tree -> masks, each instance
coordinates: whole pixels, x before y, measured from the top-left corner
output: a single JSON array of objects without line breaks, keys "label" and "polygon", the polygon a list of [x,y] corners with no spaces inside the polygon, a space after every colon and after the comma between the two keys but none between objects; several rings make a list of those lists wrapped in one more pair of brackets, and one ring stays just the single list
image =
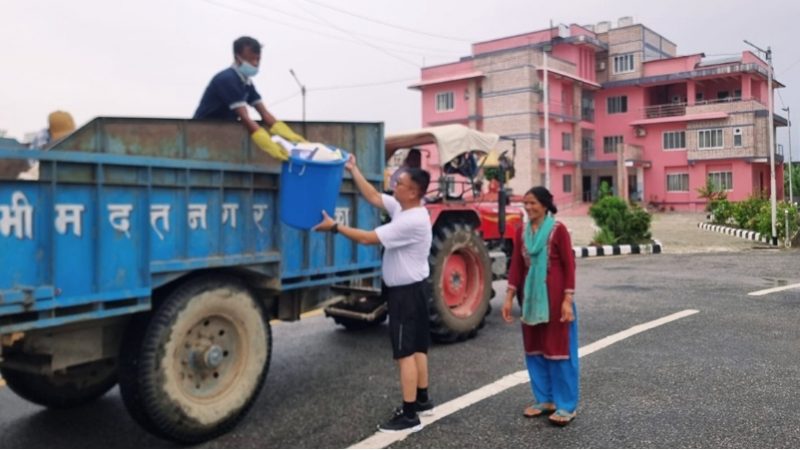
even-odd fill
[{"label": "tree", "polygon": [[792,185],[792,190],[793,196],[800,196],[800,165],[793,164],[791,165],[787,165],[787,169],[784,173],[784,191],[786,198],[788,198],[789,188],[789,183],[791,179]]},{"label": "tree", "polygon": [[697,189],[699,197],[705,199],[707,203],[706,202],[705,212],[710,212],[715,209],[716,206],[719,201],[727,199],[727,192],[714,182],[709,175],[705,186]]}]

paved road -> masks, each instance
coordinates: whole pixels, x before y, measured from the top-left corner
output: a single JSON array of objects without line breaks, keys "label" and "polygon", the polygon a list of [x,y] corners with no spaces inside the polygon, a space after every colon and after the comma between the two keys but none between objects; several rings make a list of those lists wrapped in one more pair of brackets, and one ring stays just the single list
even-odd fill
[{"label": "paved road", "polygon": [[[689,308],[701,312],[634,336],[581,359],[581,402],[577,422],[562,430],[541,421],[522,418],[521,411],[530,400],[529,388],[524,383],[448,416],[393,446],[402,447],[800,447],[800,366],[797,361],[800,338],[800,290],[793,289],[757,297],[747,296],[748,292],[800,281],[800,254],[796,251],[754,250],[737,253],[608,257],[579,261],[578,300],[581,346],[631,327]],[[346,332],[320,316],[294,323],[274,325],[274,353],[267,384],[249,416],[235,431],[202,447],[346,447],[369,437],[398,401],[395,368],[390,358],[385,326],[357,333]],[[127,415],[116,389],[93,405],[70,411],[48,411],[17,398],[6,388],[0,388],[0,447],[171,447],[141,431]],[[493,312],[477,339],[459,344],[436,346],[431,350],[432,395],[441,404],[524,368],[518,327],[501,323],[498,297]],[[502,293],[502,281],[495,286]]]}]

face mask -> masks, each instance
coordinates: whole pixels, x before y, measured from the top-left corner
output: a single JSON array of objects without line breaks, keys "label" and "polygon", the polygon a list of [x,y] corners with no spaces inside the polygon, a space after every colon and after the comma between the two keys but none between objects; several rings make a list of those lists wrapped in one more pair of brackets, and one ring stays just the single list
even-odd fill
[{"label": "face mask", "polygon": [[249,77],[254,77],[258,72],[258,68],[252,65],[246,61],[242,61],[238,68],[238,69],[244,76]]}]

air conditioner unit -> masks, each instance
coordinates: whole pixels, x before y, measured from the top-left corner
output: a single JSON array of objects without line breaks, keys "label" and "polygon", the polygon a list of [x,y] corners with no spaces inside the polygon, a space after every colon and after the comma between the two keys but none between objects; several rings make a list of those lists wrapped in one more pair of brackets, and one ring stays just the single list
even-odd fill
[{"label": "air conditioner unit", "polygon": [[596,66],[596,70],[598,71],[602,71],[606,70],[606,61],[597,61]]},{"label": "air conditioner unit", "polygon": [[635,127],[635,135],[638,137],[645,137],[647,133],[645,128],[643,127]]}]

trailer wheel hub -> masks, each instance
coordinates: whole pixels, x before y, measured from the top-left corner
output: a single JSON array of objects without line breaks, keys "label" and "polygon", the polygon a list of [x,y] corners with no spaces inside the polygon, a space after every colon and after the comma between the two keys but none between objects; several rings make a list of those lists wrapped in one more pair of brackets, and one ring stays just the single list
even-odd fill
[{"label": "trailer wheel hub", "polygon": [[195,398],[210,398],[230,389],[234,383],[241,369],[238,354],[243,342],[242,332],[233,320],[228,317],[215,315],[204,319],[197,323],[188,331],[182,346],[183,351],[175,355],[179,362],[180,371],[179,375],[184,393]]},{"label": "trailer wheel hub", "polygon": [[204,358],[205,365],[209,368],[215,368],[219,366],[222,362],[223,358],[223,352],[222,348],[216,345],[212,345],[205,353]]}]

